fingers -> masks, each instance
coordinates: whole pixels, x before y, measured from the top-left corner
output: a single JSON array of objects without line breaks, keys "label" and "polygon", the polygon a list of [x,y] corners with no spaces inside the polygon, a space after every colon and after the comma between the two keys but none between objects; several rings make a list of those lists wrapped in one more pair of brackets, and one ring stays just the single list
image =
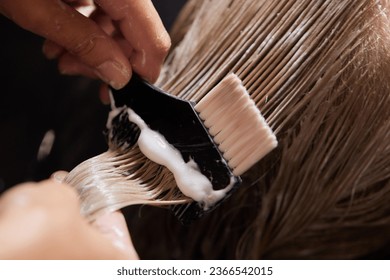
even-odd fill
[{"label": "fingers", "polygon": [[63,201],[68,207],[78,212],[79,206],[79,199],[76,191],[72,188],[55,180],[46,180],[39,183],[35,183],[31,182],[18,185],[5,192],[0,198],[0,208],[12,211],[23,211],[37,207],[55,206],[58,201]]},{"label": "fingers", "polygon": [[65,53],[59,58],[58,67],[61,73],[65,75],[80,75],[80,74],[90,78],[99,78],[99,76],[93,68],[79,61],[77,57],[72,55],[68,53]]},{"label": "fingers", "polygon": [[74,189],[64,184],[60,184],[54,180],[47,180],[37,183],[26,183],[15,187],[8,191],[0,197],[0,259],[119,259],[138,258],[131,241],[123,215],[119,212],[108,214],[99,219],[98,225],[92,226],[80,214],[79,199]]},{"label": "fingers", "polygon": [[33,5],[29,5],[29,0],[14,0],[10,1],[0,1],[0,11],[8,15],[11,19],[24,28],[44,37],[49,39],[58,45],[63,47],[82,62],[93,69],[98,77],[115,88],[119,89],[127,83],[131,76],[132,71],[128,60],[114,40],[109,36],[93,21],[82,15],[74,9],[61,1],[45,0],[35,0]]},{"label": "fingers", "polygon": [[[67,75],[83,75],[87,77],[95,79],[98,78],[93,68],[85,64],[78,59],[78,57],[71,54],[65,51],[64,48],[50,40],[45,40],[43,47],[43,52],[48,59],[52,59],[56,58],[60,60],[59,61],[58,67],[61,73]],[[90,20],[91,18],[107,35],[111,36],[115,29],[110,18],[100,9],[96,9],[90,16]],[[130,57],[125,54],[126,58]],[[120,48],[121,48],[121,44],[118,44]],[[80,4],[80,1],[75,3]],[[114,40],[118,43],[116,39]]]},{"label": "fingers", "polygon": [[[44,44],[43,51],[48,58],[60,58],[59,71],[68,74],[83,74],[90,77],[98,77],[116,89],[122,88],[129,81],[133,70],[151,82],[155,81],[160,73],[161,67],[170,47],[170,38],[150,0],[96,0],[104,12],[98,11],[93,13],[90,19],[78,12],[75,8],[86,7],[93,7],[93,2],[89,0],[35,0],[33,5],[27,0],[0,0],[0,12],[8,17],[22,27],[48,39]],[[116,34],[112,33],[116,28]]]},{"label": "fingers", "polygon": [[73,219],[68,219],[75,215],[79,208],[77,195],[72,189],[64,185],[47,180],[40,183],[25,183],[14,187],[5,193],[0,198],[0,248],[0,259],[18,259],[49,258],[45,253],[48,247],[55,248],[55,244],[49,239],[58,236],[58,225],[73,223]]},{"label": "fingers", "polygon": [[149,81],[153,82],[157,79],[161,69],[161,66],[169,50],[171,44],[169,36],[158,14],[150,0],[96,0],[95,2],[116,22],[123,36],[129,44],[135,50],[130,59],[131,65],[135,71]]},{"label": "fingers", "polygon": [[[115,211],[117,212],[107,213],[99,217],[95,220],[93,225],[97,228],[98,231],[110,240],[114,247],[121,251],[125,259],[139,259],[138,255],[135,249],[131,240],[130,234],[127,227],[126,221],[123,215],[120,211]],[[58,183],[62,183],[67,175],[70,174],[66,171],[60,170],[52,174],[51,179]]]}]

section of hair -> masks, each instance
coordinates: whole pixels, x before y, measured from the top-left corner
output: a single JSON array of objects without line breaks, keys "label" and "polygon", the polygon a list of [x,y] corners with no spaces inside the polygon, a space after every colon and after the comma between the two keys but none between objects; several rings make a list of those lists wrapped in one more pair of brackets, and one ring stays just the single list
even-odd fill
[{"label": "section of hair", "polygon": [[[107,134],[109,149],[108,151],[85,161],[77,166],[65,177],[64,182],[74,186],[80,196],[81,206],[81,214],[92,221],[98,216],[108,212],[112,212],[131,205],[139,205],[148,204],[158,206],[163,206],[187,203],[193,201],[188,198],[177,188],[172,174],[168,171],[162,172],[165,167],[156,164],[152,162],[143,155],[136,144],[139,134],[139,129],[134,123],[130,122],[127,108],[115,108],[110,112],[107,124]],[[155,175],[163,173],[160,177]]]},{"label": "section of hair", "polygon": [[358,258],[374,252],[389,243],[390,225],[390,134],[390,101],[389,14],[387,2],[371,0],[341,1],[274,1],[268,0],[246,1],[192,1],[184,10],[184,15],[191,14],[194,21],[189,25],[187,16],[181,16],[174,29],[175,43],[184,35],[179,26],[184,25],[185,35],[168,59],[159,83],[165,90],[195,101],[199,100],[230,71],[237,74],[277,135],[280,148],[244,175],[244,186],[216,211],[188,228],[179,227],[174,220],[168,225],[170,234],[160,238],[175,255],[162,253],[161,257],[178,258]]},{"label": "section of hair", "polygon": [[[370,0],[324,0],[318,1],[304,0],[290,1],[256,0],[250,1],[228,0],[190,0],[173,29],[173,41],[176,46],[167,60],[158,84],[162,88],[184,98],[199,101],[230,72],[237,74],[278,138],[279,147],[243,176],[243,186],[216,210],[189,227],[183,227],[166,211],[144,220],[148,236],[141,225],[130,225],[136,247],[142,258],[270,258],[275,259],[362,258],[377,251],[390,242],[390,110],[389,6],[388,1]],[[134,200],[132,191],[142,194],[146,186],[175,188],[171,172],[144,158],[136,146],[125,151],[111,145],[108,153],[97,158],[98,163],[90,161],[89,168],[99,167],[117,171],[110,180],[127,180],[127,185],[111,188],[97,181],[89,182],[100,193],[92,195],[100,202],[91,213],[107,208],[112,210],[134,203],[153,203],[156,198]],[[87,201],[92,189],[80,190],[87,205],[96,204],[96,200]],[[165,232],[160,228],[153,229],[153,222],[157,220],[161,223],[167,219]],[[75,180],[84,185],[83,176]]]}]

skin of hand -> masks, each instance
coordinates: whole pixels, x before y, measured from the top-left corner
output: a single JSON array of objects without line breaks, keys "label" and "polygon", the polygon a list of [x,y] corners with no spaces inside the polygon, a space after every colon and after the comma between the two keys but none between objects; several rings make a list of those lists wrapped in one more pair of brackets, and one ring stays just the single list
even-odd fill
[{"label": "skin of hand", "polygon": [[118,212],[107,214],[90,225],[79,213],[79,201],[76,193],[71,187],[53,180],[47,180],[37,183],[27,183],[16,186],[5,193],[0,198],[0,259],[138,259],[137,254],[132,244],[123,215]]},{"label": "skin of hand", "polygon": [[[122,88],[129,80],[133,71],[152,83],[158,78],[162,64],[169,50],[171,42],[168,34],[164,27],[158,14],[150,0],[97,0],[93,1],[87,0],[0,0],[0,12],[20,26],[47,39],[44,44],[43,49],[44,54],[51,59],[58,58],[60,73],[74,75],[82,74],[94,78],[99,78],[116,89]],[[94,8],[93,12],[88,17],[77,11],[86,7]]]}]

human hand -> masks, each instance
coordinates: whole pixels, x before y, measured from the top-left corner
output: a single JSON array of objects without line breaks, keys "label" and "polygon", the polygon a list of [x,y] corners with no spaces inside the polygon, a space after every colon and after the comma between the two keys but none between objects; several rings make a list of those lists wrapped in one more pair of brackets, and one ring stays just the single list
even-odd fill
[{"label": "human hand", "polygon": [[98,7],[88,18],[77,11],[79,7],[94,6],[92,0],[0,0],[0,12],[22,27],[47,39],[42,50],[48,58],[58,58],[60,72],[67,74],[81,74],[91,77],[98,77],[116,89],[122,88],[129,80],[133,70],[150,82],[154,82],[158,77],[162,65],[170,46],[170,39],[153,5],[151,0],[94,0]]},{"label": "human hand", "polygon": [[78,198],[76,192],[70,187],[52,180],[47,180],[37,183],[26,183],[15,187],[8,191],[0,197],[0,259],[138,259],[137,254],[131,242],[123,216],[118,212],[112,213],[102,217],[91,225],[80,215]]}]

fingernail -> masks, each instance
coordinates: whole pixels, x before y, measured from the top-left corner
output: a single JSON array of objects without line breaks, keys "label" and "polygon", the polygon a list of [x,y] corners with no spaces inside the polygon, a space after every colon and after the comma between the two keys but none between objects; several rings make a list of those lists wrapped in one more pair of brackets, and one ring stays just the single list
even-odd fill
[{"label": "fingernail", "polygon": [[116,61],[106,61],[97,67],[96,73],[102,80],[110,85],[115,89],[119,89],[126,85],[130,78],[131,73],[130,72],[128,68]]},{"label": "fingernail", "polygon": [[55,181],[59,183],[62,183],[67,175],[69,173],[65,171],[60,170],[62,171],[57,171],[51,175],[51,178]]}]

